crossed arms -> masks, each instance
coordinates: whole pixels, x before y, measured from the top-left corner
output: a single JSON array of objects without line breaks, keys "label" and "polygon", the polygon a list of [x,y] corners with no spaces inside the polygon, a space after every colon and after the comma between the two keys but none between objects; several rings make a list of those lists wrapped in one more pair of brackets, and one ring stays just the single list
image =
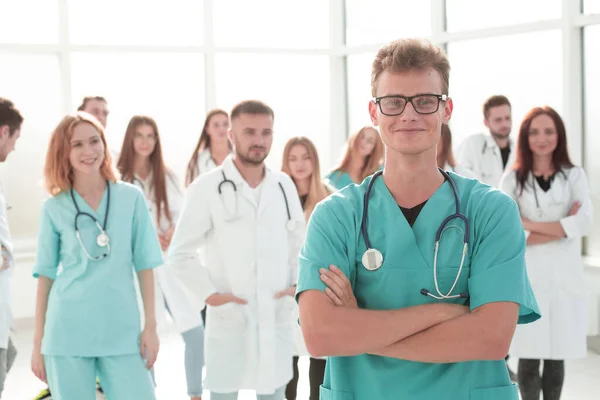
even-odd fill
[{"label": "crossed arms", "polygon": [[329,270],[321,269],[321,279],[327,286],[325,293],[318,290],[309,290],[299,294],[300,320],[305,341],[309,352],[314,356],[351,356],[365,353],[419,362],[447,363],[476,360],[501,360],[507,355],[518,319],[519,305],[512,302],[498,302],[485,304],[470,312],[467,306],[445,303],[427,304],[395,310],[370,310],[358,308],[349,280],[337,267],[331,266]]}]

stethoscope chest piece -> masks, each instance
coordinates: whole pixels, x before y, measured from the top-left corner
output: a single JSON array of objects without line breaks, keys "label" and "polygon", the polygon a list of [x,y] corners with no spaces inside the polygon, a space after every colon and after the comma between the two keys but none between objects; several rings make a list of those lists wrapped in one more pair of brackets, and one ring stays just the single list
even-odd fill
[{"label": "stethoscope chest piece", "polygon": [[291,219],[286,222],[286,229],[291,232],[295,230],[296,228],[296,221]]},{"label": "stethoscope chest piece", "polygon": [[108,246],[109,242],[109,238],[107,234],[103,231],[97,236],[96,241],[98,246],[100,247],[104,247]]},{"label": "stethoscope chest piece", "polygon": [[380,251],[374,248],[370,248],[365,251],[362,256],[362,263],[364,267],[368,270],[372,271],[377,270],[382,266],[383,262],[383,257]]}]

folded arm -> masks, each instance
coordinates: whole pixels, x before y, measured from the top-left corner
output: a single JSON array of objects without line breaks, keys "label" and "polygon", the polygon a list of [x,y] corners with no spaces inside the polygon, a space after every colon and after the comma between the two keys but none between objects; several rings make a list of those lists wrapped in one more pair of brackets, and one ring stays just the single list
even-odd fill
[{"label": "folded arm", "polygon": [[377,355],[419,362],[438,363],[448,363],[478,360],[499,360],[504,358],[508,352],[518,319],[519,305],[515,303],[501,302],[486,304],[470,313],[448,320],[393,344],[369,353]]},{"label": "folded arm", "polygon": [[362,354],[391,345],[396,342],[469,311],[465,306],[449,304],[428,304],[396,310],[369,310],[336,306],[323,292],[316,290],[308,290],[299,295],[300,320],[305,341],[310,354],[314,356],[348,356]]},{"label": "folded arm", "polygon": [[560,240],[561,238],[553,236],[551,236],[536,232],[533,232],[528,235],[526,242],[527,246],[532,245],[549,243],[551,242]]}]

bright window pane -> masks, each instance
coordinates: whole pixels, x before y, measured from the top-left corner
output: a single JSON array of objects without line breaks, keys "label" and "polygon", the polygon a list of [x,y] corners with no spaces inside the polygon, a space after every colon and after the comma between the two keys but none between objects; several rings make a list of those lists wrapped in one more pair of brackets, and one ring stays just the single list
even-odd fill
[{"label": "bright window pane", "polygon": [[347,70],[348,80],[348,101],[349,133],[355,132],[366,125],[372,125],[369,115],[368,108],[369,101],[372,99],[371,90],[371,67],[376,53],[366,53],[348,56]]},{"label": "bright window pane", "polygon": [[45,194],[40,184],[49,136],[52,130],[58,123],[62,115],[60,77],[58,57],[53,55],[9,55],[0,53],[0,65],[2,69],[0,76],[1,96],[10,99],[25,118],[14,152],[10,153],[5,164],[0,169],[0,178],[8,203],[12,208],[8,213],[12,233],[14,237],[36,238],[40,206]]},{"label": "bright window pane", "polygon": [[[597,49],[600,48],[600,25],[596,25],[585,28],[584,33],[585,46],[584,49],[584,78],[585,106],[584,110],[585,116],[585,138],[584,155],[586,163],[586,172],[592,195],[593,203],[597,216],[600,209],[600,157],[598,157],[598,151],[600,148],[600,115],[598,111],[600,110],[600,100],[597,94],[600,89],[600,76],[597,71],[600,71],[600,54]],[[600,217],[594,218],[594,226],[587,240],[587,253],[593,256],[600,257]]]},{"label": "bright window pane", "polygon": [[412,0],[346,0],[346,19],[347,23],[346,38],[347,45],[354,46],[368,44],[385,43],[402,37],[413,36],[429,36],[431,32],[431,5],[429,0],[416,1]]},{"label": "bright window pane", "polygon": [[296,2],[276,0],[255,0],[251,1],[229,0],[213,1],[215,42],[217,46],[251,47],[290,48],[327,48],[329,44],[329,2],[321,0],[305,0]]},{"label": "bright window pane", "polygon": [[166,164],[183,180],[185,167],[200,133],[204,119],[205,102],[204,95],[204,71],[203,56],[194,54],[119,54],[77,53],[72,56],[72,78],[73,108],[77,107],[84,96],[100,95],[107,99],[110,111],[107,127],[107,138],[110,149],[120,151],[127,124],[133,115],[142,114],[150,116],[156,120],[160,131]]},{"label": "bright window pane", "polygon": [[41,44],[57,43],[59,39],[58,15],[59,11],[58,0],[5,0],[0,2],[0,43]]},{"label": "bright window pane", "polygon": [[584,0],[584,13],[587,14],[600,14],[600,0]]},{"label": "bright window pane", "polygon": [[513,124],[511,136],[516,141],[519,125],[527,111],[536,106],[549,105],[562,113],[562,68],[561,31],[539,32],[457,42],[448,44],[448,51],[451,65],[450,86],[450,95],[454,102],[454,110],[450,126],[453,134],[453,142],[456,147],[466,136],[480,132],[488,132],[483,124],[482,104],[491,95],[502,94],[508,97],[513,107]]},{"label": "bright window pane", "polygon": [[108,45],[174,45],[183,46],[201,45],[203,41],[203,1],[193,0],[173,0],[167,1],[149,0],[105,0],[101,2],[94,0],[69,0],[69,30],[71,42],[75,44]]},{"label": "bright window pane", "polygon": [[562,12],[561,8],[563,0],[516,0],[494,1],[470,0],[446,0],[447,22],[448,31],[464,31],[532,22],[560,18]]},{"label": "bright window pane", "polygon": [[330,146],[329,83],[329,60],[327,56],[222,54],[216,57],[216,77],[218,105],[229,112],[233,106],[243,100],[256,99],[263,101],[274,109],[275,116],[273,145],[267,163],[270,168],[280,170],[284,145],[288,138],[295,136],[305,136],[311,139],[319,151],[322,167],[327,167],[330,162],[327,158]]}]

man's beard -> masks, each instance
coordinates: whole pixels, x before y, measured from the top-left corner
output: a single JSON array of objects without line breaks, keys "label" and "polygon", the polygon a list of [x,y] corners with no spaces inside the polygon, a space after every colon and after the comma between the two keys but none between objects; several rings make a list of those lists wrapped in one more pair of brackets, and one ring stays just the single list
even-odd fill
[{"label": "man's beard", "polygon": [[[265,151],[265,155],[263,157],[257,158],[253,158],[249,156],[238,152],[236,155],[240,162],[245,165],[258,166],[260,166],[264,161],[268,155],[268,151]],[[249,152],[252,151],[251,149]]]}]

